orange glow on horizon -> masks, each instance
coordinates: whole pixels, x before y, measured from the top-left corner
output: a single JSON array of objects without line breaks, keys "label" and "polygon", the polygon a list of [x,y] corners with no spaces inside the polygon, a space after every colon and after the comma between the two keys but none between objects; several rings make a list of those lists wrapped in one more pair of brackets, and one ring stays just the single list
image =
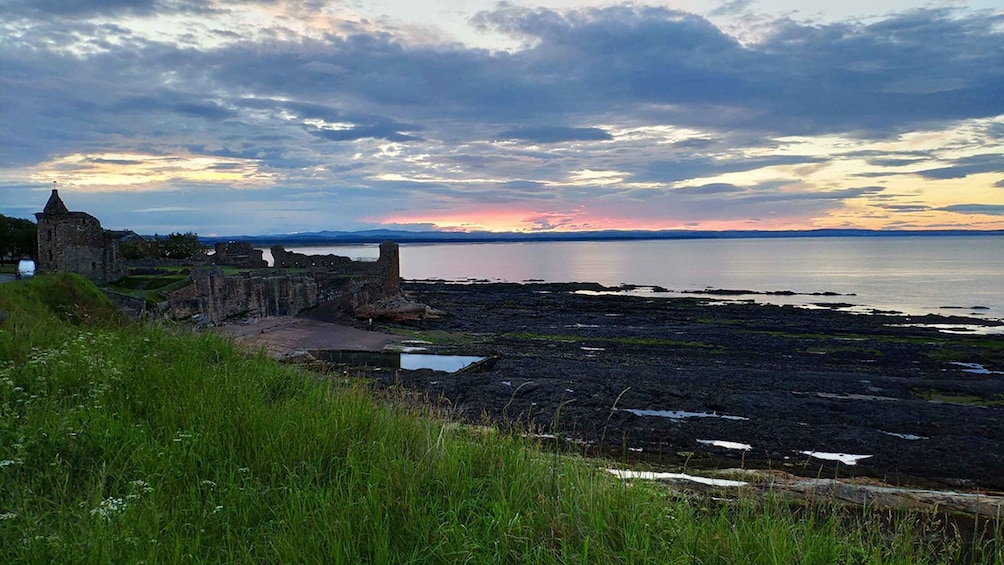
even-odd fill
[{"label": "orange glow on horizon", "polygon": [[[744,230],[779,231],[784,230],[809,230],[824,227],[849,227],[836,220],[830,225],[817,225],[810,219],[776,218],[762,219],[681,221],[672,219],[660,220],[645,218],[594,217],[587,210],[572,214],[504,209],[500,210],[481,210],[466,212],[454,212],[442,214],[426,213],[407,214],[369,219],[383,225],[429,224],[439,230],[466,232],[478,231],[499,232],[564,232],[618,230],[656,231],[665,230],[721,231]],[[556,224],[546,224],[548,219],[563,219],[568,221]]]}]

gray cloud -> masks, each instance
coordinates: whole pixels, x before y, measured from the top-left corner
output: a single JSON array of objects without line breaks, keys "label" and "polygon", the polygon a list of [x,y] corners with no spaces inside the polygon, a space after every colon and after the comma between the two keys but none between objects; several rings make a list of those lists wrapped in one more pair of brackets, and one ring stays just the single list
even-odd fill
[{"label": "gray cloud", "polygon": [[1004,205],[980,204],[960,204],[942,207],[937,209],[939,210],[964,214],[975,214],[998,215],[1004,216]]},{"label": "gray cloud", "polygon": [[727,183],[712,183],[708,184],[695,186],[686,186],[675,189],[675,192],[690,194],[723,194],[744,192],[746,189]]},{"label": "gray cloud", "polygon": [[745,196],[741,199],[749,201],[769,202],[820,201],[840,201],[868,195],[874,195],[882,192],[885,188],[876,186],[868,186],[825,191],[792,191],[788,192],[772,191]]},{"label": "gray cloud", "polygon": [[598,141],[614,139],[609,133],[599,128],[575,128],[555,126],[532,126],[505,130],[496,136],[501,139],[517,139],[540,143],[555,143],[569,141]]},{"label": "gray cloud", "polygon": [[[277,33],[243,36],[221,29],[233,38],[214,48],[143,39],[114,17],[222,11],[226,5],[189,1],[86,0],[79,2],[1,0],[2,10],[18,23],[0,23],[0,169],[16,170],[67,155],[131,152],[170,156],[180,149],[196,155],[241,159],[273,174],[285,189],[324,192],[331,186],[358,200],[358,205],[300,210],[311,217],[322,210],[348,221],[418,201],[446,210],[461,203],[556,200],[556,208],[583,202],[606,206],[629,193],[621,187],[572,187],[559,184],[581,169],[623,171],[628,182],[689,186],[672,191],[629,192],[641,214],[663,215],[681,203],[710,217],[765,217],[772,211],[826,210],[847,197],[879,196],[877,186],[832,192],[778,191],[776,187],[703,184],[695,179],[780,165],[820,165],[831,158],[769,153],[776,137],[834,133],[865,138],[893,138],[904,132],[948,127],[961,120],[1004,115],[1001,15],[944,10],[918,10],[867,23],[845,22],[818,25],[779,20],[760,41],[742,43],[700,16],[662,8],[622,6],[565,12],[503,5],[474,19],[480,25],[525,39],[527,48],[501,53],[454,44],[413,44],[391,32],[371,32],[358,24],[344,35],[288,39]],[[1004,130],[992,124],[973,136],[972,147],[988,144],[982,154],[918,173],[929,180],[1003,171],[1002,157],[987,140],[1000,139]],[[699,129],[702,137],[673,142],[610,134],[644,125]],[[923,152],[859,153],[874,166],[899,168],[937,157]],[[133,210],[176,206],[166,196],[126,197]],[[372,180],[383,174],[436,179],[436,183],[383,183]],[[286,192],[262,190],[242,210],[265,205],[265,198],[285,199]],[[4,206],[24,206],[28,195],[3,188]],[[538,143],[538,147],[490,142],[500,137]],[[127,159],[94,159],[93,163],[128,166]],[[723,4],[722,10],[745,9],[741,1]],[[173,180],[180,192],[195,188]]]},{"label": "gray cloud", "polygon": [[536,181],[522,180],[511,180],[501,184],[501,186],[505,188],[528,191],[537,191],[545,189],[547,185]]},{"label": "gray cloud", "polygon": [[930,206],[915,204],[873,204],[876,206],[883,209],[895,212],[926,212],[932,209]]},{"label": "gray cloud", "polygon": [[225,3],[211,0],[0,0],[0,8],[7,14],[31,18],[75,18],[128,16],[144,16],[183,13],[208,15],[227,11],[227,5],[244,4],[274,4],[276,0],[229,0]]},{"label": "gray cloud", "polygon": [[120,159],[90,158],[85,160],[86,162],[98,164],[128,165],[136,165],[143,163],[140,160]]},{"label": "gray cloud", "polygon": [[332,141],[351,141],[370,138],[384,139],[397,142],[420,141],[420,137],[402,133],[392,124],[381,124],[383,125],[354,126],[350,128],[333,130],[329,129],[313,128],[308,129],[309,133],[317,137]]},{"label": "gray cloud", "polygon": [[923,170],[916,173],[926,178],[933,179],[949,179],[964,178],[973,174],[996,172],[1004,173],[1004,153],[983,154],[957,159],[952,166]]},{"label": "gray cloud", "polygon": [[657,161],[642,164],[641,169],[629,179],[634,182],[677,182],[705,176],[748,171],[771,166],[819,163],[826,159],[809,156],[775,156],[773,157],[718,159],[697,157],[673,160]]},{"label": "gray cloud", "polygon": [[912,165],[926,161],[922,158],[891,158],[882,158],[870,159],[867,161],[869,165],[883,167],[900,167]]},{"label": "gray cloud", "polygon": [[754,5],[754,0],[730,0],[722,2],[720,6],[714,9],[710,14],[717,16],[721,16],[742,14],[748,11]]},{"label": "gray cloud", "polygon": [[0,5],[5,13],[27,16],[47,15],[52,16],[88,16],[102,14],[112,14],[116,15],[129,14],[150,14],[156,11],[158,4],[165,4],[156,0],[75,0],[71,1],[53,0],[4,0]]}]

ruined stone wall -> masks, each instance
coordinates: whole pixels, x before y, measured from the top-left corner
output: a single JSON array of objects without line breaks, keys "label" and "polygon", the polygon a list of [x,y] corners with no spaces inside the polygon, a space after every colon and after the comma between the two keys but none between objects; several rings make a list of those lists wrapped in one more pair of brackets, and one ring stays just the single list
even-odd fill
[{"label": "ruined stone wall", "polygon": [[141,320],[146,314],[148,310],[148,306],[146,300],[136,297],[116,292],[106,288],[102,288],[103,293],[128,316],[134,320]]},{"label": "ruined stone wall", "polygon": [[172,293],[169,298],[171,316],[177,319],[197,317],[202,320],[216,324],[220,324],[235,318],[246,318],[259,319],[272,316],[293,315],[318,305],[318,285],[312,276],[304,274],[275,274],[261,271],[225,276],[219,268],[193,270],[191,276],[193,284]]},{"label": "ruined stone wall", "polygon": [[364,263],[362,262],[354,261],[347,257],[330,254],[326,255],[311,255],[286,251],[282,245],[273,245],[271,249],[273,260],[273,268],[322,269],[345,273],[355,269],[354,265]]},{"label": "ruined stone wall", "polygon": [[375,261],[354,261],[347,257],[332,255],[310,255],[286,251],[280,244],[271,248],[276,268],[306,268],[317,282],[320,302],[329,307],[349,313],[362,306],[400,293],[400,266],[399,247],[397,243],[388,241],[380,244],[380,257]]},{"label": "ruined stone wall", "polygon": [[211,258],[212,264],[223,266],[230,266],[240,268],[249,268],[256,269],[268,267],[267,261],[263,258],[263,251],[255,248],[248,242],[235,241],[226,243],[220,242],[215,244],[214,254]]},{"label": "ruined stone wall", "polygon": [[[353,261],[349,258],[332,255],[316,256],[287,252],[280,245],[272,248],[278,270],[265,269],[232,275],[224,275],[221,269],[193,269],[191,276],[193,284],[171,293],[169,300],[171,316],[177,319],[197,317],[202,321],[218,324],[237,318],[261,319],[272,316],[293,315],[320,305],[351,314],[359,307],[400,293],[400,273],[398,247],[396,243],[386,242],[380,245],[380,258],[376,261]],[[281,268],[301,268],[307,271],[303,273],[282,272]]]},{"label": "ruined stone wall", "polygon": [[271,249],[275,268],[296,268],[315,269],[324,273],[320,276],[329,278],[346,277],[365,278],[377,283],[386,292],[398,292],[400,287],[399,245],[394,242],[387,241],[380,244],[380,257],[375,261],[354,261],[347,257],[335,255],[311,255],[286,251],[282,245],[274,245]]}]

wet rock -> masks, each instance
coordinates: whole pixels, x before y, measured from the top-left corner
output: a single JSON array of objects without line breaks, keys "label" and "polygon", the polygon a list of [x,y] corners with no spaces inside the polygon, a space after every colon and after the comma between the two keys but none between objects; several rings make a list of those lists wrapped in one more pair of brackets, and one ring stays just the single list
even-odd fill
[{"label": "wet rock", "polygon": [[421,320],[433,318],[439,318],[445,316],[445,312],[433,308],[427,305],[402,296],[381,299],[375,302],[361,306],[355,310],[355,318],[360,319],[365,319],[385,321],[404,321]]},{"label": "wet rock", "polygon": [[[431,392],[479,424],[486,416],[498,425],[527,425],[590,443],[598,453],[610,448],[617,458],[627,451],[660,465],[675,460],[677,452],[697,450],[682,464],[721,466],[725,460],[751,467],[784,468],[810,477],[846,475],[894,478],[901,484],[944,486],[964,480],[975,487],[1004,490],[1004,407],[996,400],[1004,395],[1004,376],[966,374],[944,359],[959,359],[993,369],[1004,367],[1004,348],[985,345],[1004,337],[951,335],[926,327],[896,327],[906,322],[903,316],[851,314],[832,309],[818,310],[744,303],[709,306],[705,297],[661,298],[577,294],[597,285],[406,283],[405,288],[415,301],[451,312],[448,317],[423,320],[421,329],[454,335],[451,346],[439,345],[441,352],[498,358],[482,372],[430,380],[411,376],[408,371],[374,377],[379,381]],[[705,412],[748,418],[744,420],[705,417],[681,419],[633,414],[623,409]],[[797,455],[806,451],[874,455],[854,466]],[[698,439],[740,442],[754,448],[742,454],[712,451],[696,443]],[[884,431],[928,437],[920,442],[889,435]],[[968,323],[991,324],[995,321],[960,318]],[[944,316],[923,320],[943,324]]]},{"label": "wet rock", "polygon": [[279,361],[295,364],[311,364],[316,362],[317,360],[310,352],[301,350],[289,353],[278,358]]}]

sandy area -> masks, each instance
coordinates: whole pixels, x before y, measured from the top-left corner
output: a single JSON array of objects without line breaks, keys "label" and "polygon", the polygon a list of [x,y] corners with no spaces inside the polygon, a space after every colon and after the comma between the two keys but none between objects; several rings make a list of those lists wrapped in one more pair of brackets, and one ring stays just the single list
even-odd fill
[{"label": "sandy area", "polygon": [[264,348],[269,356],[277,358],[285,357],[297,351],[314,350],[335,350],[380,351],[389,344],[404,341],[404,337],[359,329],[334,323],[294,317],[274,317],[247,324],[231,324],[218,328],[218,332],[250,350],[259,350]]}]

